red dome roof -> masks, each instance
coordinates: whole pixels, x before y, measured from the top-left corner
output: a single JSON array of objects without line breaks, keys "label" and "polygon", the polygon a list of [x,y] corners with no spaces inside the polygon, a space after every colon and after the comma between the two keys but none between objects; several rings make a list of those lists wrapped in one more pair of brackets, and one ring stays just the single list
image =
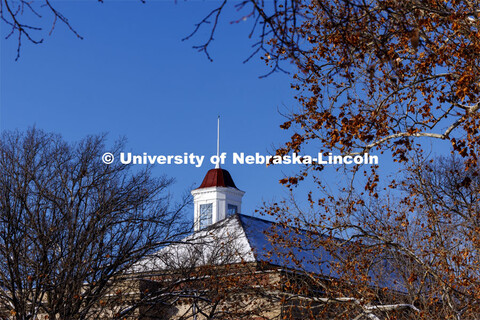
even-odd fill
[{"label": "red dome roof", "polygon": [[233,180],[230,174],[227,170],[219,168],[215,168],[208,171],[202,183],[198,189],[202,188],[215,187],[232,187],[238,189],[235,185]]}]

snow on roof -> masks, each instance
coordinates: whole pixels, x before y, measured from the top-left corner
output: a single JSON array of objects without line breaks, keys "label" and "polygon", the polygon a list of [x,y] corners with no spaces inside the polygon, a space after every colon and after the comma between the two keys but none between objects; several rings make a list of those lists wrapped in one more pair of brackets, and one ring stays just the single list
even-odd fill
[{"label": "snow on roof", "polygon": [[133,266],[131,272],[149,272],[168,269],[171,270],[175,269],[190,268],[207,265],[221,265],[245,262],[254,262],[255,258],[244,231],[239,221],[235,216],[231,216],[208,227],[190,235],[178,243],[170,245],[147,257]]}]

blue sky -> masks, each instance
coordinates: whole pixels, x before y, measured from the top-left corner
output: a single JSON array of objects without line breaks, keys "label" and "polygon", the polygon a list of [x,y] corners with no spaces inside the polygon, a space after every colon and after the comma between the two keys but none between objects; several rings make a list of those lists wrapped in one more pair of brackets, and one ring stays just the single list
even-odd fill
[{"label": "blue sky", "polygon": [[[288,74],[276,73],[264,79],[258,78],[270,70],[258,57],[245,64],[244,60],[251,54],[253,40],[247,38],[251,26],[250,21],[230,24],[242,15],[231,8],[224,16],[210,50],[213,62],[192,48],[208,35],[205,29],[190,41],[181,41],[218,2],[214,1],[148,1],[144,4],[137,0],[99,2],[91,1],[58,1],[54,3],[84,39],[80,40],[62,24],[58,23],[52,35],[46,36],[43,44],[39,45],[23,42],[20,60],[16,61],[16,39],[4,40],[8,30],[2,25],[0,45],[0,129],[5,130],[17,129],[24,130],[34,125],[47,131],[59,133],[68,141],[76,141],[89,134],[107,133],[111,142],[120,137],[128,138],[127,153],[161,155],[193,153],[208,157],[216,152],[216,130],[217,116],[221,115],[221,149],[231,156],[232,152],[269,154],[290,136],[278,127],[285,120],[281,114],[297,108]],[[279,179],[297,169],[294,165],[267,167],[263,165],[233,165],[228,161],[224,168],[230,171],[237,186],[246,192],[242,212],[250,215],[265,201],[277,201],[289,195],[287,190],[278,183]],[[191,165],[156,165],[155,175],[167,174],[177,180],[171,191],[175,197],[200,184],[205,174],[213,165],[206,163],[199,169]],[[341,173],[333,175],[331,170],[320,173],[320,178],[327,181],[331,190],[336,190],[336,183],[342,183]],[[396,174],[388,156],[380,156],[381,171]],[[50,27],[51,17],[46,14],[42,20],[47,31]],[[311,182],[301,186],[300,195],[311,188]],[[433,150],[446,151],[432,146]],[[310,146],[309,150],[315,151],[315,146]]]},{"label": "blue sky", "polygon": [[[16,39],[5,40],[6,28],[2,24],[1,57],[0,126],[2,130],[18,129],[23,130],[34,125],[44,130],[59,133],[68,141],[75,141],[89,134],[108,132],[110,141],[122,136],[128,138],[128,150],[134,153],[171,154],[195,153],[208,156],[215,153],[217,115],[221,115],[221,149],[227,153],[238,152],[267,154],[289,136],[278,127],[284,119],[279,112],[294,109],[295,105],[288,75],[277,73],[263,80],[258,77],[269,70],[258,57],[244,65],[243,60],[250,54],[252,41],[247,38],[250,24],[229,24],[238,17],[232,9],[225,16],[210,50],[214,61],[208,61],[205,56],[191,47],[204,39],[205,31],[189,41],[181,41],[217,2],[177,2],[171,1],[142,2],[138,1],[107,1],[103,4],[92,1],[69,1],[55,2],[56,7],[68,18],[72,25],[84,39],[80,40],[63,25],[58,23],[51,36],[46,36],[43,45],[23,43],[20,60],[16,61]],[[288,166],[273,168],[260,165],[232,165],[228,163],[224,167],[230,171],[238,187],[245,191],[243,212],[250,214],[264,201],[278,200],[286,195],[286,189],[277,183],[284,173],[292,172],[295,168]],[[185,165],[155,166],[155,175],[164,173],[177,179],[173,194],[189,190],[191,186],[200,184],[207,170],[214,166],[207,163],[200,168]],[[51,18],[46,14],[43,21],[47,30]]]}]

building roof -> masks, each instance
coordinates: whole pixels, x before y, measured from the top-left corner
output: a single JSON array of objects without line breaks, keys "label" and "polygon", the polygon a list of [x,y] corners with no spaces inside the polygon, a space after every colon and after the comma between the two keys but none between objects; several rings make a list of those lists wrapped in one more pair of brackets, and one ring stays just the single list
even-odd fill
[{"label": "building roof", "polygon": [[[304,230],[297,230],[293,232],[287,228],[274,222],[241,214],[235,214],[193,234],[185,238],[181,243],[168,246],[151,256],[138,263],[134,268],[135,272],[147,272],[164,269],[171,269],[212,265],[221,265],[245,262],[265,263],[272,266],[316,274],[324,277],[335,278],[339,277],[333,266],[339,261],[331,255],[329,251],[315,243],[315,236]],[[372,275],[372,285],[387,287],[393,290],[402,292],[406,290],[400,284],[398,272],[385,259],[381,259],[379,267],[383,270],[376,270]],[[299,246],[290,246],[286,247],[282,246],[277,239],[287,237]],[[281,234],[279,238],[274,236]]]},{"label": "building roof", "polygon": [[[263,262],[286,269],[309,273],[328,278],[340,278],[334,265],[339,262],[338,258],[344,255],[340,249],[335,249],[336,258],[325,248],[319,245],[319,238],[324,238],[325,236],[312,233],[302,229],[286,227],[281,224],[245,215],[238,214],[237,217],[254,256],[254,261]],[[400,270],[393,265],[386,257],[376,257],[375,267],[370,271],[371,286],[385,287],[398,292],[407,292],[400,275]],[[339,242],[345,242],[345,240],[339,239],[333,239]],[[286,240],[288,244],[283,246],[281,242]]]},{"label": "building roof", "polygon": [[230,187],[238,189],[235,184],[230,174],[227,170],[219,168],[215,168],[208,171],[202,182],[202,183],[198,189],[204,188],[215,187]]},{"label": "building roof", "polygon": [[[323,248],[317,248],[314,250],[302,250],[298,248],[284,247],[279,243],[273,244],[273,236],[277,234],[287,235],[289,231],[285,228],[271,221],[266,220],[245,215],[239,214],[238,219],[245,234],[247,240],[257,262],[263,262],[278,266],[285,267],[292,269],[302,269],[307,272],[312,272],[318,274],[327,274],[331,276],[331,272],[330,264],[333,260],[332,256]],[[308,246],[311,241],[306,236],[306,234],[301,234],[301,241]],[[290,252],[294,255],[295,261],[299,261],[300,265],[287,258]],[[294,236],[291,233],[289,237]],[[313,261],[315,263],[308,263]]]}]

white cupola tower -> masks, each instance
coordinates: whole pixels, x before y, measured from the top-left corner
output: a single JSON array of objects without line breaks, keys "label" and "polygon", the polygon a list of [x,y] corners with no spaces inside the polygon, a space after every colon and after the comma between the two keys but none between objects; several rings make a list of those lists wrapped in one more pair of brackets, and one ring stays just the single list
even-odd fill
[{"label": "white cupola tower", "polygon": [[[242,198],[245,192],[238,189],[235,184],[230,174],[227,170],[221,169],[218,161],[215,168],[208,171],[199,188],[192,190],[191,193],[194,198],[194,231],[198,231],[223,219],[230,215],[236,214],[241,212],[241,206]],[[217,159],[219,159],[220,151],[220,117],[217,118]]]},{"label": "white cupola tower", "polygon": [[202,229],[233,214],[240,213],[241,209],[242,198],[245,192],[240,190],[236,187],[230,174],[228,171],[220,168],[216,168],[208,171],[200,187],[191,191],[194,198],[194,230],[197,231]]}]

